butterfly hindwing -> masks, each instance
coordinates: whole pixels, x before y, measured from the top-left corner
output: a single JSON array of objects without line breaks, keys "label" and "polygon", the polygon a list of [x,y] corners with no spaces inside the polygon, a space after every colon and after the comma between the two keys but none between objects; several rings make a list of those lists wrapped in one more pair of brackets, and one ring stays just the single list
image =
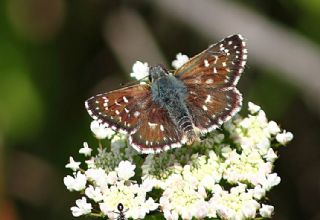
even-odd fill
[{"label": "butterfly hindwing", "polygon": [[85,103],[87,109],[92,118],[105,125],[115,130],[119,130],[124,131],[130,134],[137,127],[140,122],[140,117],[144,114],[146,106],[148,103],[148,97],[151,97],[151,93],[149,85],[138,84],[129,87],[125,87],[117,90],[102,94],[97,95],[88,99]]},{"label": "butterfly hindwing", "polygon": [[189,94],[187,100],[187,105],[189,109],[193,119],[195,126],[203,133],[209,132],[219,127],[222,123],[226,121],[236,114],[239,110],[241,106],[242,102],[242,97],[238,90],[234,87],[230,87],[216,88],[209,89],[204,87],[194,87],[192,91]]},{"label": "butterfly hindwing", "polygon": [[130,142],[133,147],[140,152],[147,153],[154,153],[166,150],[172,148],[181,147],[182,132],[178,130],[176,126],[172,121],[165,109],[161,108],[155,103],[150,100],[151,104],[147,111],[141,119],[139,127],[135,133],[130,136]]},{"label": "butterfly hindwing", "polygon": [[201,84],[201,86],[207,86],[211,88],[215,87],[226,86],[235,86],[239,80],[240,76],[244,69],[247,59],[247,50],[245,47],[245,43],[241,35],[233,35],[226,38],[217,43],[212,45],[206,50],[190,59],[188,62],[178,69],[176,70],[175,75],[186,84]]}]

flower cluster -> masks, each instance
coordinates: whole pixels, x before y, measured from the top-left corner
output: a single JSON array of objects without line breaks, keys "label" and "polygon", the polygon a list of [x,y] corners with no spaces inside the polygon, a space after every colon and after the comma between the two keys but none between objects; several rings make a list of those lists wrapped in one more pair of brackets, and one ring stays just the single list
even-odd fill
[{"label": "flower cluster", "polygon": [[[274,210],[273,206],[265,204],[267,192],[280,183],[280,178],[273,170],[274,163],[278,156],[278,149],[291,141],[293,137],[292,133],[284,131],[273,121],[268,121],[265,112],[258,106],[249,101],[248,106],[249,115],[245,117],[237,115],[223,125],[222,128],[208,134],[199,142],[194,143],[193,145],[167,151],[159,154],[139,155],[128,143],[126,135],[114,132],[95,121],[91,123],[91,130],[98,141],[97,150],[90,148],[86,142],[79,151],[87,159],[83,162],[76,162],[71,156],[66,168],[73,170],[73,174],[64,177],[64,183],[69,191],[76,191],[80,193],[81,197],[71,209],[72,213],[75,217],[84,215],[116,219],[119,215],[118,204],[123,203],[125,218],[142,219],[147,215],[155,215],[161,213],[168,220],[200,218],[237,219],[270,218]],[[173,64],[176,69],[189,59],[188,58],[180,54]],[[148,64],[137,63],[134,69],[148,69]],[[133,73],[132,76],[143,77]]]}]

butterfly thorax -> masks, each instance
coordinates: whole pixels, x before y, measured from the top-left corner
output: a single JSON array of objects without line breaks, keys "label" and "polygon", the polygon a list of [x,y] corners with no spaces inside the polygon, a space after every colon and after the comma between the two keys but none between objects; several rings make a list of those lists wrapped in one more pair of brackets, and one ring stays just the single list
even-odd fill
[{"label": "butterfly thorax", "polygon": [[152,82],[151,86],[152,96],[153,101],[157,103],[159,106],[167,111],[171,119],[177,127],[179,132],[183,132],[186,136],[187,141],[191,142],[194,138],[195,134],[193,130],[193,124],[192,119],[186,104],[187,94],[187,89],[183,82],[170,73],[160,66],[157,66],[150,69],[150,75]]}]

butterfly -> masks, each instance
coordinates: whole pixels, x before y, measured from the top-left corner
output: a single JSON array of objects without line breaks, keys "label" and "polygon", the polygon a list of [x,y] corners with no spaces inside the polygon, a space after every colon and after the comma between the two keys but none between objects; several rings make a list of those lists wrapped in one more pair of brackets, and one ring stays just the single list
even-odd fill
[{"label": "butterfly", "polygon": [[185,144],[190,144],[199,139],[200,136],[217,128],[239,111],[242,103],[242,96],[236,87],[241,74],[244,70],[247,59],[247,53],[246,44],[241,35],[237,34],[227,37],[215,44],[210,45],[207,49],[192,58],[178,69],[171,73],[160,64],[149,68],[149,81],[145,83],[139,83],[112,91],[91,97],[85,103],[86,109],[92,118],[102,124],[117,131],[127,133],[131,146],[141,153],[156,153],[181,146]]}]

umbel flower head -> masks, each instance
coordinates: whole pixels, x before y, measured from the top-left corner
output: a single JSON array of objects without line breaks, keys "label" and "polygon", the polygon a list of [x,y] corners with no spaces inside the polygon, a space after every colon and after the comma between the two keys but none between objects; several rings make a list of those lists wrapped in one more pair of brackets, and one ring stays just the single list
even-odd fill
[{"label": "umbel flower head", "polygon": [[[278,150],[289,143],[293,137],[292,133],[281,129],[276,122],[268,120],[264,111],[258,106],[249,101],[248,106],[249,114],[245,117],[237,115],[227,122],[220,128],[208,134],[199,142],[195,143],[191,146],[185,146],[158,154],[140,155],[129,145],[127,135],[117,133],[93,120],[91,126],[91,131],[96,138],[98,147],[92,147],[96,143],[84,143],[78,152],[87,158],[79,162],[71,156],[66,166],[72,173],[64,178],[64,183],[69,191],[74,191],[80,195],[71,209],[73,216],[88,216],[115,219],[119,216],[118,203],[123,204],[125,217],[132,219],[142,219],[148,216],[163,215],[165,219],[201,219],[206,217],[220,219],[237,219],[271,218],[275,207],[267,203],[266,195],[272,188],[280,183],[280,177],[273,171],[274,163],[278,156]],[[147,69],[149,64],[137,63],[131,75],[140,78],[145,76],[134,73],[136,69]],[[188,59],[180,54],[173,64],[177,68]]]}]

